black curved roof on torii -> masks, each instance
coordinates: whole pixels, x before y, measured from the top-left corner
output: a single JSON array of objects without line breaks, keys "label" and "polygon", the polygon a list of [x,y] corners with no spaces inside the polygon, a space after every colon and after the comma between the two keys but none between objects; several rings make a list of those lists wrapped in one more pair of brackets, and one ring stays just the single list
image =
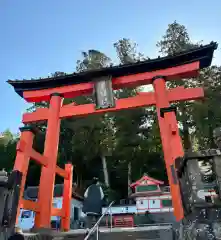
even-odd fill
[{"label": "black curved roof on torii", "polygon": [[200,62],[200,69],[210,66],[213,57],[213,53],[216,48],[217,50],[218,44],[215,42],[211,42],[210,44],[191,49],[191,50],[181,52],[175,55],[165,57],[147,60],[130,64],[116,66],[94,70],[78,73],[66,74],[62,76],[27,80],[8,80],[7,82],[14,87],[15,91],[22,97],[24,91],[45,89],[68,85],[83,83],[92,81],[92,79],[98,78],[102,76],[106,76],[110,75],[113,77],[117,77],[152,71],[169,68],[198,61]]}]

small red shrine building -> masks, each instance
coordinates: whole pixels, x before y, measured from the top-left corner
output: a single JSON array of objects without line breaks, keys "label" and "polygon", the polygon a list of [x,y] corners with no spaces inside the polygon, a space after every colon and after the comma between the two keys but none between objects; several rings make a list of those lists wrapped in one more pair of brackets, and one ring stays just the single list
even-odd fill
[{"label": "small red shrine building", "polygon": [[131,196],[129,197],[135,199],[136,203],[137,211],[138,213],[151,212],[149,213],[165,212],[169,212],[173,211],[172,202],[172,198],[170,193],[170,189],[167,185],[166,187],[163,181],[161,181],[157,180],[148,176],[148,175],[144,174],[144,175],[141,179],[130,185],[132,192]]},{"label": "small red shrine building", "polygon": [[[152,220],[156,222],[167,222],[167,218],[171,221],[173,215],[172,213],[174,210],[172,204],[172,197],[170,191],[170,187],[165,185],[164,181],[160,181],[150,177],[146,173],[142,178],[131,184],[130,187],[132,192],[129,197],[135,200],[135,205],[127,205],[115,206],[111,207],[111,211],[113,216],[113,227],[132,227],[135,225],[139,224],[140,221],[145,221],[142,223],[148,223],[148,219],[142,219],[143,215],[145,217],[147,212],[151,213]],[[109,217],[107,213],[106,220],[106,224],[108,227],[108,219]]]}]

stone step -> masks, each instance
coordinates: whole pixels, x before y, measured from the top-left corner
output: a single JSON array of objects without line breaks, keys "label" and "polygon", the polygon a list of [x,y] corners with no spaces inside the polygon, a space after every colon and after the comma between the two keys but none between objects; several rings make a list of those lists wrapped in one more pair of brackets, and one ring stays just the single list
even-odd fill
[{"label": "stone step", "polygon": [[[138,240],[136,239],[143,240],[165,240],[163,239],[170,240],[174,240],[174,232],[172,228],[172,225],[164,225],[162,226],[147,226],[143,227],[123,228],[116,228],[110,229],[104,228],[100,229],[99,236],[99,240],[134,240]],[[59,232],[55,232],[48,234],[48,238],[46,233],[42,234],[42,233],[35,237],[30,235],[29,238],[26,233],[26,239],[29,240],[82,240],[84,239],[86,235],[86,231],[82,229],[83,230],[74,230],[64,233]],[[92,239],[96,240],[96,232],[94,234],[94,238]]]}]

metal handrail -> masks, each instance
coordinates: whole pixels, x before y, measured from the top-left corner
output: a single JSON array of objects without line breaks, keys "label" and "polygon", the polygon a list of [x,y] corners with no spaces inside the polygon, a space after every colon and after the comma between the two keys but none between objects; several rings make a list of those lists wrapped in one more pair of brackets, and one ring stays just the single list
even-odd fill
[{"label": "metal handrail", "polygon": [[[96,228],[98,232],[98,229],[97,229],[101,221],[111,207],[114,203],[114,201],[112,201],[105,211],[95,224],[90,230],[87,235],[84,239],[84,240],[88,240],[90,236],[94,233],[94,232]],[[112,227],[112,224],[111,225]]]}]

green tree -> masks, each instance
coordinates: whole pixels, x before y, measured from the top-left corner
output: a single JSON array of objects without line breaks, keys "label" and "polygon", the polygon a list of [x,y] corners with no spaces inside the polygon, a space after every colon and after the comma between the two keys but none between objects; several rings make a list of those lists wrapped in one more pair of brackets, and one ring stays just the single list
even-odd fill
[{"label": "green tree", "polygon": [[[180,52],[184,51],[189,50],[198,46],[199,46],[199,43],[193,43],[191,40],[187,30],[185,26],[178,23],[175,21],[171,24],[169,24],[167,29],[161,40],[157,44],[158,49],[159,47],[159,52],[163,55],[174,55]],[[191,120],[191,112],[192,102],[180,102],[178,103],[172,103],[177,106],[178,111],[178,115],[177,115],[180,126],[181,133],[183,140],[184,145],[184,149],[191,149],[190,129],[193,123]],[[179,81],[167,82],[168,87],[174,88],[178,86],[193,87],[199,86],[199,83],[198,79],[183,79]]]},{"label": "green tree", "polygon": [[[66,120],[64,126],[69,126],[73,132],[73,136],[72,143],[74,152],[77,152],[82,154],[84,161],[84,166],[90,167],[91,160],[99,156],[102,163],[104,179],[105,183],[108,187],[110,186],[107,165],[106,156],[111,154],[113,146],[113,142],[114,134],[113,129],[111,123],[107,114],[102,115],[88,116],[85,118],[75,118]],[[76,68],[78,72],[93,70],[109,66],[112,61],[106,55],[98,51],[94,50],[90,50],[87,52],[82,52],[83,59],[77,61],[77,66]],[[76,104],[93,103],[95,102],[93,96],[83,96],[72,99]]]},{"label": "green tree", "polygon": [[93,49],[89,50],[88,51],[88,52],[83,51],[82,54],[83,59],[77,61],[77,66],[76,68],[77,72],[92,70],[103,68],[110,66],[111,62],[111,59],[101,52]]},{"label": "green tree", "polygon": [[4,169],[3,168],[7,171],[11,171],[13,168],[14,162],[16,155],[16,145],[18,140],[18,136],[11,133],[10,130],[6,129],[0,136],[0,169]]},{"label": "green tree", "polygon": [[[148,125],[150,126],[154,116],[152,109],[138,108],[139,109],[121,111],[120,113],[115,113],[114,118],[116,133],[116,142],[117,146],[116,149],[119,160],[118,164],[123,166],[127,165],[128,193],[130,192],[129,184],[131,184],[132,180],[143,175],[143,169],[139,169],[138,163],[138,156],[141,160],[141,153],[143,153],[148,143],[147,138],[149,138],[149,130]],[[128,39],[124,39],[120,40],[114,44],[117,54],[121,64],[127,64],[139,61],[145,60],[144,54],[139,53],[137,49],[137,44]],[[118,90],[116,93],[117,98],[125,98],[135,96],[137,95],[139,91],[142,91],[142,87],[129,89],[129,88]],[[145,161],[148,163],[149,159],[147,154]]]},{"label": "green tree", "polygon": [[[185,149],[188,149],[192,147],[191,140],[198,143],[197,145],[201,148],[207,148],[213,146],[213,140],[212,133],[214,128],[220,125],[221,115],[221,111],[219,107],[220,85],[220,79],[221,75],[220,71],[220,67],[212,66],[202,70],[201,69],[199,78],[191,79],[184,79],[178,82],[169,82],[168,85],[170,87],[182,86],[189,87],[203,87],[205,92],[205,97],[203,101],[194,101],[178,103],[174,103],[178,108],[178,115],[177,117],[180,124],[181,136],[182,134]],[[175,21],[171,24],[168,25],[168,28],[162,38],[157,44],[160,50],[163,55],[173,55],[182,51],[188,50],[195,47],[199,47],[201,43],[193,43],[191,40],[187,30],[185,26],[180,24]]]},{"label": "green tree", "polygon": [[193,131],[198,141],[199,149],[214,147],[213,135],[213,131],[215,128],[220,126],[221,120],[221,115],[220,96],[221,88],[220,84],[221,78],[221,67],[216,66],[212,66],[202,70],[198,78],[200,85],[204,88],[205,96],[203,100],[201,101],[194,102],[191,113],[194,123],[194,127]]},{"label": "green tree", "polygon": [[0,134],[0,144],[6,145],[10,142],[14,140],[14,136],[13,135],[9,129],[6,130]]},{"label": "green tree", "polygon": [[132,63],[139,61],[142,61],[147,59],[148,58],[144,56],[144,54],[139,52],[138,49],[138,44],[134,42],[127,38],[122,38],[124,39],[121,39],[115,43],[114,44],[115,50],[116,48],[117,55],[119,59],[121,64],[125,64]]},{"label": "green tree", "polygon": [[180,52],[188,50],[198,45],[200,43],[194,44],[192,43],[190,39],[190,37],[187,30],[185,26],[180,24],[175,21],[171,24],[169,24],[165,34],[163,36],[161,40],[157,42],[157,47],[159,47],[160,51],[161,54],[166,55],[174,55]]}]

